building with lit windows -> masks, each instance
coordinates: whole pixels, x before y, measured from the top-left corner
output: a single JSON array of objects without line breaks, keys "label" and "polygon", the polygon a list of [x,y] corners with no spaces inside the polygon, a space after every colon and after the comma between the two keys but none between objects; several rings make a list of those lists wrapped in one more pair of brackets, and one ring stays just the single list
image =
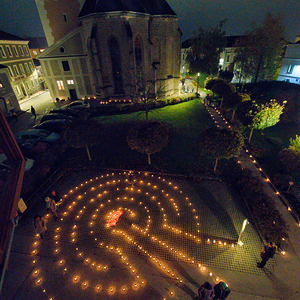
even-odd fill
[{"label": "building with lit windows", "polygon": [[[165,0],[145,1],[147,0],[123,1],[86,0],[77,17],[77,26],[75,26],[71,12],[76,13],[81,5],[74,5],[75,8],[67,13],[58,7],[54,14],[50,1],[37,0],[42,23],[47,25],[46,36],[49,47],[37,57],[40,61],[52,98],[77,99],[85,97],[95,97],[103,99],[128,96],[133,98],[140,94],[139,82],[146,82],[152,85],[153,93],[158,96],[163,95],[179,94],[181,32],[177,25],[178,17]],[[66,23],[71,22],[65,29],[72,28],[68,33],[62,36],[62,30],[56,29],[55,18]],[[67,7],[69,3],[77,1],[63,0],[62,8]]]},{"label": "building with lit windows", "polygon": [[300,84],[300,36],[298,36],[293,44],[289,44],[287,47],[284,58],[283,58],[280,73],[279,71],[278,81],[284,81],[297,84]]},{"label": "building with lit windows", "polygon": [[30,53],[28,46],[28,41],[22,39],[18,37],[5,32],[0,30],[0,64],[1,64],[7,67],[8,77],[11,85],[16,96],[18,101],[23,99],[35,93],[40,89],[40,85],[38,79],[36,70],[32,59]]}]

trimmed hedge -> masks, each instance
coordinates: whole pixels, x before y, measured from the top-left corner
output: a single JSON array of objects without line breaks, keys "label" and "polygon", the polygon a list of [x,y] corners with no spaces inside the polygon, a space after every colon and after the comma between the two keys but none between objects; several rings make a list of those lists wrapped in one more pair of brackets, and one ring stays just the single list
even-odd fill
[{"label": "trimmed hedge", "polygon": [[252,175],[251,170],[247,169],[241,169],[239,165],[235,170],[231,170],[231,176],[226,179],[230,180],[240,190],[242,195],[247,203],[256,224],[259,230],[267,242],[271,241],[275,243],[282,243],[283,238],[288,238],[289,228],[279,211],[276,208],[274,199],[264,192],[263,188],[263,184],[260,179]]}]

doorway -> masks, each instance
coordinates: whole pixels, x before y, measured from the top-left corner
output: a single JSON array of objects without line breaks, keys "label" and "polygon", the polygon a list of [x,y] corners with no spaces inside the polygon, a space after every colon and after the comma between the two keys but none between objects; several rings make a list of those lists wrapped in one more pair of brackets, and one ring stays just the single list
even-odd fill
[{"label": "doorway", "polygon": [[76,94],[76,89],[69,89],[70,97],[70,98],[73,102],[74,100],[78,100],[77,93]]}]

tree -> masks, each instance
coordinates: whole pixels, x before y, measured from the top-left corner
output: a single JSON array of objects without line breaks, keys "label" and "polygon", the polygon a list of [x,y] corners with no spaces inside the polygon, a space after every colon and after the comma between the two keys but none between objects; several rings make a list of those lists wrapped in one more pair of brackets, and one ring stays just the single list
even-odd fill
[{"label": "tree", "polygon": [[214,168],[214,172],[216,171],[217,165],[219,159],[224,158],[228,159],[235,156],[238,156],[244,144],[243,137],[241,133],[242,132],[225,129],[221,129],[209,128],[200,134],[199,138],[197,143],[200,154],[205,156],[210,157],[216,160]]},{"label": "tree", "polygon": [[86,149],[89,161],[93,160],[92,159],[90,154],[89,147],[100,143],[102,141],[101,136],[102,138],[102,126],[96,122],[90,121],[85,121],[81,120],[76,122],[71,123],[67,128],[64,133],[64,138],[67,144],[68,144],[72,147],[79,148],[85,147]]},{"label": "tree", "polygon": [[151,165],[150,155],[161,151],[163,147],[165,147],[168,143],[169,132],[169,128],[167,125],[157,122],[150,122],[142,125],[138,127],[133,127],[129,133],[127,137],[127,142],[129,146],[132,150],[136,150],[139,152],[148,154],[148,164]]},{"label": "tree", "polygon": [[243,99],[241,93],[235,92],[231,93],[230,93],[224,96],[223,103],[223,107],[228,109],[232,109],[233,112],[232,115],[231,121],[233,121],[235,112],[237,107],[242,101]]},{"label": "tree", "polygon": [[191,49],[188,54],[186,59],[189,64],[189,68],[191,73],[195,73],[199,72],[209,74],[217,74],[220,54],[224,48],[225,42],[224,35],[225,37],[225,32],[222,28],[226,22],[226,20],[222,20],[215,28],[203,29],[205,28],[200,27],[197,35],[192,38],[191,43]]},{"label": "tree", "polygon": [[235,74],[239,79],[241,81],[247,78],[251,78],[255,83],[259,80],[276,80],[280,69],[282,57],[284,52],[284,48],[286,45],[284,38],[284,27],[282,23],[282,18],[278,16],[274,18],[268,13],[265,18],[261,27],[254,27],[251,32],[248,32],[245,37],[239,39],[236,45],[235,60],[236,69]]},{"label": "tree", "polygon": [[285,100],[283,104],[279,104],[275,99],[271,99],[269,103],[265,104],[258,104],[254,101],[252,101],[253,107],[248,113],[248,117],[249,115],[252,119],[252,121],[249,126],[251,129],[249,137],[249,143],[251,140],[252,134],[254,129],[262,130],[269,127],[273,126],[278,123],[280,119],[280,115],[282,114],[284,108],[285,102]]}]

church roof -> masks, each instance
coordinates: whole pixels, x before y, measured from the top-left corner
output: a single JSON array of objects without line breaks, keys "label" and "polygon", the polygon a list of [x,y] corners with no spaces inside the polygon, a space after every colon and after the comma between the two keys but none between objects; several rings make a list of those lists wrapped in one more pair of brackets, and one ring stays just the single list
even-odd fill
[{"label": "church roof", "polygon": [[0,31],[0,40],[4,40],[13,41],[11,40],[18,41],[25,41],[25,40],[21,38],[11,34],[3,31],[1,29]]},{"label": "church roof", "polygon": [[176,14],[165,0],[86,0],[79,15],[79,18],[87,16],[91,14],[103,13],[112,12],[134,12],[147,14],[154,15],[167,15],[176,16]]}]

